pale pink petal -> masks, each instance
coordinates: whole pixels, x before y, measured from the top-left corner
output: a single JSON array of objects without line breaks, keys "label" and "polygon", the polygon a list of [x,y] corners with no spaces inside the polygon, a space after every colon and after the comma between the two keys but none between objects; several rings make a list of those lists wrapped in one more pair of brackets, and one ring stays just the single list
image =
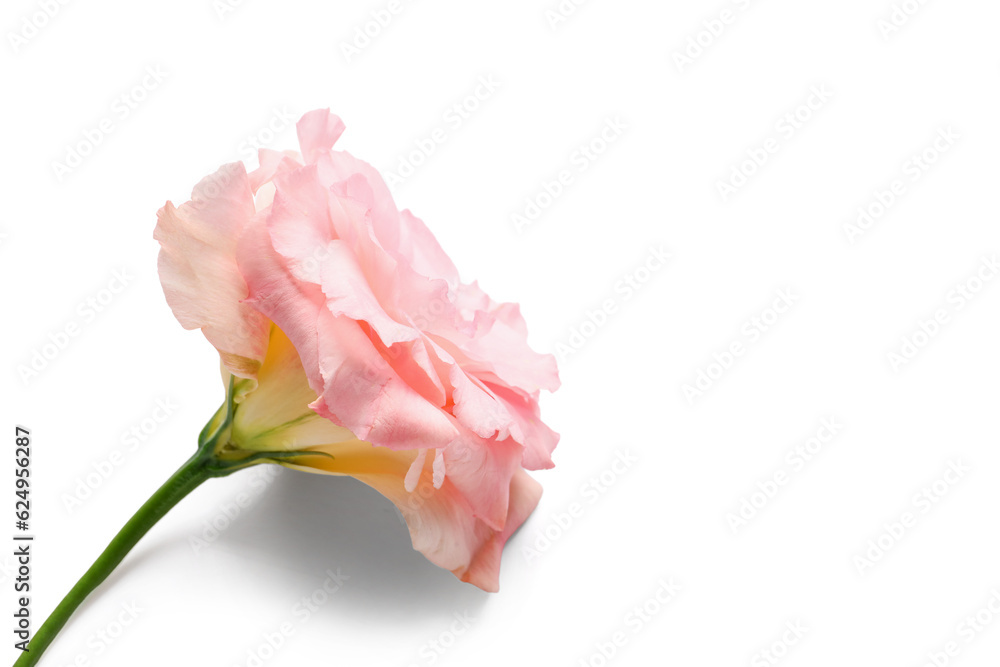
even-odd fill
[{"label": "pale pink petal", "polygon": [[507,412],[513,416],[517,425],[512,431],[512,438],[524,445],[522,465],[529,470],[549,469],[554,466],[551,456],[561,437],[541,421],[537,396],[528,397],[508,387],[486,383],[485,384],[494,397],[504,405]]},{"label": "pale pink petal", "polygon": [[187,329],[201,328],[207,339],[218,349],[225,367],[235,375],[252,379],[264,358],[270,324],[258,311],[240,302],[247,296],[247,287],[237,265],[236,249],[244,228],[255,213],[252,193],[242,162],[222,166],[215,174],[203,179],[194,189],[191,200],[177,209],[169,202],[159,211],[154,237],[161,245],[158,263],[160,277],[166,299],[178,320]]},{"label": "pale pink petal", "polygon": [[406,209],[401,212],[400,239],[398,255],[418,273],[429,278],[444,279],[453,289],[459,285],[459,275],[457,269],[431,232],[422,221]]},{"label": "pale pink petal", "polygon": [[471,583],[487,591],[494,592],[499,591],[499,577],[501,557],[504,546],[512,535],[535,509],[542,494],[541,485],[522,470],[516,470],[511,480],[509,490],[510,501],[507,519],[502,530],[493,532],[480,544],[468,565],[454,573],[464,581]]},{"label": "pale pink petal", "polygon": [[449,399],[448,388],[442,380],[437,367],[427,348],[429,343],[422,338],[411,342],[398,343],[389,348],[376,344],[382,356],[386,358],[397,374],[429,402],[440,408],[444,408]]},{"label": "pale pink petal", "polygon": [[476,378],[467,374],[459,365],[452,365],[449,379],[453,388],[453,398],[454,404],[453,413],[461,424],[483,438],[495,437],[499,440],[503,440],[511,436],[511,430],[518,428],[512,416],[505,406]]},{"label": "pale pink petal", "polygon": [[324,274],[324,290],[337,300],[344,300],[343,294],[353,295],[351,299],[331,305],[331,311],[370,323],[386,346],[419,338],[419,331],[440,320],[449,321],[455,319],[455,309],[449,297],[449,285],[445,279],[431,279],[417,273],[408,263],[401,261],[386,250],[377,238],[373,227],[372,192],[366,179],[356,174],[331,186],[331,216],[339,236],[347,245],[326,263],[330,271]]},{"label": "pale pink petal", "polygon": [[284,172],[275,179],[276,194],[267,219],[267,228],[275,250],[283,256],[292,274],[301,280],[319,284],[321,267],[327,256],[328,244],[338,236],[330,216],[329,191],[321,185],[317,178],[315,165],[308,165],[301,168]]},{"label": "pale pink petal", "polygon": [[497,531],[503,528],[507,513],[508,495],[507,482],[519,467],[523,454],[523,446],[510,439],[502,441],[480,438],[469,431],[459,435],[444,451],[447,479],[451,481],[467,500],[475,516]]},{"label": "pale pink petal", "polygon": [[[462,366],[478,376],[488,373],[494,374],[505,383],[532,394],[542,389],[553,391],[560,386],[556,361],[553,355],[536,353],[528,345],[525,337],[509,324],[494,314],[478,311],[473,333],[455,328],[450,331],[440,328],[427,331],[434,341],[450,353]],[[500,315],[509,316],[509,311],[499,311]]]},{"label": "pale pink petal", "polygon": [[[322,156],[317,162],[320,178],[326,183],[350,182],[349,196],[362,202],[371,212],[371,223],[374,235],[381,247],[391,254],[396,253],[400,243],[400,228],[399,213],[388,187],[376,169],[369,164],[344,151],[330,151]],[[363,181],[366,187],[361,189],[359,181]]]},{"label": "pale pink petal", "polygon": [[438,451],[434,450],[420,449],[415,459],[408,470],[404,480],[404,487],[407,492],[413,492],[416,488],[423,471],[428,451]]},{"label": "pale pink petal", "polygon": [[263,184],[270,182],[277,174],[300,167],[300,156],[293,151],[279,151],[263,148],[258,151],[259,168],[249,173],[249,181],[252,189],[256,194]]},{"label": "pale pink petal", "polygon": [[248,291],[245,303],[276,323],[292,342],[297,351],[311,387],[315,394],[322,395],[324,384],[319,364],[318,340],[316,332],[317,321],[326,310],[325,297],[318,285],[297,282],[284,264],[281,257],[274,249],[264,221],[256,218],[247,228],[238,248],[237,255],[239,268],[245,279]]},{"label": "pale pink petal", "polygon": [[297,123],[296,128],[302,155],[307,164],[315,163],[322,156],[329,152],[332,147],[344,132],[345,126],[341,119],[326,109],[307,112]]},{"label": "pale pink petal", "polygon": [[359,474],[355,476],[387,497],[397,506],[407,523],[414,548],[422,553],[433,563],[452,572],[459,578],[488,592],[499,591],[500,559],[504,545],[537,506],[542,493],[541,486],[523,471],[518,469],[505,484],[505,496],[510,498],[502,529],[496,530],[473,517],[463,495],[452,485],[450,477],[440,489],[434,489],[425,475],[412,493],[406,492],[399,480],[389,475]]},{"label": "pale pink petal", "polygon": [[[353,320],[334,316],[326,311],[315,324],[318,341],[319,363],[324,385],[322,396],[313,406],[324,415],[333,416],[363,439],[378,445],[398,449],[442,448],[456,438],[459,431],[449,416],[438,407],[428,402],[399,376],[386,360],[379,354],[359,324]],[[284,317],[275,311],[271,317],[281,327]]]},{"label": "pale pink petal", "polygon": [[453,388],[454,414],[461,424],[483,438],[495,437],[498,441],[510,438],[524,446],[522,465],[529,470],[547,469],[553,467],[551,455],[559,441],[559,435],[540,421],[537,395],[526,396],[521,392],[499,383],[470,376],[455,364],[449,378]]},{"label": "pale pink petal", "polygon": [[327,307],[334,316],[345,316],[351,319],[368,323],[386,346],[418,340],[421,334],[417,329],[400,323],[388,315],[379,300],[373,292],[370,281],[363,271],[354,252],[343,242],[338,240],[329,242],[326,249],[326,255],[321,268],[322,289],[327,297]]}]

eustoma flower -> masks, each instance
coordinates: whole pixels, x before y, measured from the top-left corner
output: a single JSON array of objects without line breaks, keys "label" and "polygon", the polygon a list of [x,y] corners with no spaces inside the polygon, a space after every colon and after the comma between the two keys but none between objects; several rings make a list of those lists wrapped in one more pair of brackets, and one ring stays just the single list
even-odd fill
[{"label": "eustoma flower", "polygon": [[262,463],[275,463],[303,471],[356,478],[383,494],[397,507],[408,524],[413,546],[438,566],[487,591],[497,591],[503,545],[537,505],[542,489],[524,470],[550,468],[558,436],[539,420],[539,392],[559,387],[554,358],[529,349],[525,324],[516,304],[495,302],[475,284],[462,283],[456,268],[424,224],[407,210],[399,211],[381,176],[368,164],[333,148],[345,126],[326,109],[307,113],[297,125],[301,153],[260,150],[258,169],[248,173],[241,163],[228,164],[196,185],[191,200],[177,207],[168,202],[159,212],[154,235],[161,245],[159,271],[167,302],[184,328],[199,328],[219,353],[226,400],[202,432],[196,454],[137,513],[39,631],[17,664],[33,664],[79,603],[106,576],[159,517],[204,480]]}]

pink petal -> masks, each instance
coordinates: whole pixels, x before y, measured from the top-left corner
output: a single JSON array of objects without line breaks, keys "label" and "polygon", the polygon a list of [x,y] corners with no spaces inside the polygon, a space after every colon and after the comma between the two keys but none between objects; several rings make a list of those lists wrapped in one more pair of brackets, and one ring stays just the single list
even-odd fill
[{"label": "pink petal", "polygon": [[508,387],[486,383],[485,384],[495,398],[503,404],[508,413],[512,415],[517,425],[512,431],[512,437],[524,445],[522,464],[528,470],[548,469],[554,467],[551,455],[559,442],[560,436],[541,421],[537,396],[528,397]]},{"label": "pink petal", "polygon": [[493,532],[479,546],[468,565],[458,571],[452,571],[463,580],[490,592],[497,592],[499,588],[499,576],[501,555],[506,542],[536,508],[542,494],[542,486],[522,470],[517,470],[511,480],[509,490],[510,501],[507,519],[502,530]]},{"label": "pink petal", "polygon": [[274,179],[277,174],[300,167],[299,157],[294,151],[276,151],[263,148],[258,151],[259,168],[249,173],[250,184],[254,194],[258,192],[262,185]]},{"label": "pink petal", "polygon": [[321,266],[325,258],[327,245],[338,236],[330,216],[329,191],[318,182],[315,165],[308,165],[301,168],[284,172],[275,179],[276,194],[267,219],[267,228],[275,250],[283,256],[291,272],[300,279],[318,284]]},{"label": "pink petal", "polygon": [[463,368],[479,377],[495,377],[500,382],[516,388],[527,394],[535,394],[542,388],[553,392],[560,384],[555,358],[550,354],[539,354],[530,349],[524,341],[499,331],[494,327],[487,333],[476,336],[461,336],[459,331],[446,333],[439,330],[427,332],[435,343],[452,355]]},{"label": "pink petal", "polygon": [[467,431],[454,440],[444,451],[446,477],[467,500],[475,516],[495,530],[502,530],[508,513],[508,481],[519,468],[523,453],[522,446],[510,439],[502,441],[482,439]]},{"label": "pink petal", "polygon": [[457,269],[426,225],[407,209],[401,212],[400,240],[398,253],[400,257],[418,273],[426,277],[443,279],[453,288],[459,284],[459,275]]},{"label": "pink petal", "polygon": [[297,351],[314,394],[321,395],[325,386],[319,366],[318,340],[316,333],[316,322],[325,310],[325,298],[319,286],[296,281],[285,266],[280,255],[275,251],[263,220],[257,218],[247,228],[237,250],[238,265],[248,287],[248,295],[244,302],[278,325],[291,341]]},{"label": "pink petal", "polygon": [[395,254],[400,243],[400,229],[399,214],[388,187],[376,169],[369,164],[356,158],[347,152],[331,151],[318,160],[319,177],[325,183],[349,183],[349,190],[341,193],[359,201],[371,212],[371,224],[374,236],[380,246],[390,253]]},{"label": "pink petal", "polygon": [[255,213],[253,197],[245,170],[241,162],[222,166],[215,174],[203,179],[194,189],[191,200],[177,209],[169,202],[159,211],[154,236],[161,246],[158,262],[159,274],[167,301],[180,323],[187,329],[201,328],[207,339],[218,349],[225,367],[238,377],[253,378],[264,358],[270,325],[266,318],[242,301],[247,295],[247,287],[237,265],[236,249],[244,228]]},{"label": "pink petal", "polygon": [[[399,323],[387,314],[379,300],[373,292],[370,280],[363,271],[354,252],[344,242],[337,240],[328,244],[321,271],[322,288],[327,298],[327,306],[330,312],[336,316],[345,316],[351,319],[368,323],[386,346],[391,346],[397,343],[414,341],[420,339],[420,332],[415,328]],[[387,276],[382,280],[390,280]]]},{"label": "pink petal", "polygon": [[296,126],[297,133],[302,155],[307,164],[315,163],[320,157],[329,152],[332,147],[344,132],[345,126],[341,119],[326,109],[310,111],[301,117]]},{"label": "pink petal", "polygon": [[[357,322],[324,312],[314,326],[318,340],[319,364],[324,383],[324,389],[314,408],[328,416],[334,416],[362,439],[378,445],[398,449],[442,448],[457,437],[459,430],[448,415],[438,407],[430,403],[401,378],[390,365],[376,350],[371,341]],[[274,321],[281,327],[282,316],[275,312]]]},{"label": "pink petal", "polygon": [[519,391],[498,383],[470,376],[455,364],[449,378],[453,387],[454,405],[453,412],[461,424],[483,438],[495,437],[498,441],[510,438],[524,446],[521,464],[528,470],[548,469],[554,466],[551,456],[559,441],[559,436],[541,421],[536,395],[527,396]]},{"label": "pink petal", "polygon": [[435,360],[428,351],[428,342],[422,338],[411,342],[398,343],[389,348],[376,344],[381,354],[390,364],[399,376],[403,379],[429,402],[440,408],[445,408],[449,398],[448,390],[441,378]]},{"label": "pink petal", "polygon": [[483,438],[490,438],[494,436],[499,440],[503,440],[511,436],[512,429],[518,428],[511,414],[477,378],[468,374],[458,365],[452,365],[449,379],[453,388],[453,398],[454,404],[453,413],[461,424]]}]

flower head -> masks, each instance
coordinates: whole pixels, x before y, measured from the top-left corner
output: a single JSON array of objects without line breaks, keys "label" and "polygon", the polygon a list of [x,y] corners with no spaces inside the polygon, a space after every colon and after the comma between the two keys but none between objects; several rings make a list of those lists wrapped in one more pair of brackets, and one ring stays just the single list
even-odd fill
[{"label": "flower head", "polygon": [[224,445],[242,453],[323,453],[280,459],[281,464],[314,472],[352,476],[380,491],[398,507],[409,527],[413,545],[433,562],[485,590],[497,590],[500,554],[505,542],[536,506],[542,489],[525,471],[550,467],[558,436],[539,420],[539,390],[555,390],[559,384],[554,357],[535,353],[528,347],[526,326],[516,304],[494,302],[475,284],[461,283],[457,270],[425,225],[408,210],[399,211],[382,178],[372,166],[332,147],[345,129],[341,120],[324,109],[306,113],[297,125],[301,153],[260,150],[259,168],[248,174],[241,162],[227,165],[195,186],[191,201],[177,207],[168,202],[159,212],[155,236],[161,245],[159,271],[167,301],[183,327],[200,329],[218,350],[234,409]]}]

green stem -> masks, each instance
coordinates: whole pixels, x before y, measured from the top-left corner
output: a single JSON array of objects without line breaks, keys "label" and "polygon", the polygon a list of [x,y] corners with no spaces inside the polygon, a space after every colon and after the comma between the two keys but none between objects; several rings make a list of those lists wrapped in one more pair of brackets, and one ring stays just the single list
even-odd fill
[{"label": "green stem", "polygon": [[208,478],[219,475],[221,471],[213,465],[214,461],[199,451],[177,470],[142,506],[123,527],[93,564],[59,604],[30,640],[27,651],[14,663],[14,667],[29,667],[37,663],[46,649],[82,602],[106,579],[144,535],[175,505]]},{"label": "green stem", "polygon": [[308,451],[283,451],[267,452],[243,450],[230,441],[235,408],[234,397],[234,378],[230,377],[226,401],[200,433],[198,450],[147,500],[118,533],[93,564],[64,598],[29,641],[28,648],[14,663],[14,667],[30,667],[37,664],[44,652],[80,605],[97,587],[101,585],[145,534],[168,512],[185,497],[209,478],[226,476],[239,470],[263,463],[279,464],[283,461],[293,461],[298,457],[331,455],[322,452]]}]

